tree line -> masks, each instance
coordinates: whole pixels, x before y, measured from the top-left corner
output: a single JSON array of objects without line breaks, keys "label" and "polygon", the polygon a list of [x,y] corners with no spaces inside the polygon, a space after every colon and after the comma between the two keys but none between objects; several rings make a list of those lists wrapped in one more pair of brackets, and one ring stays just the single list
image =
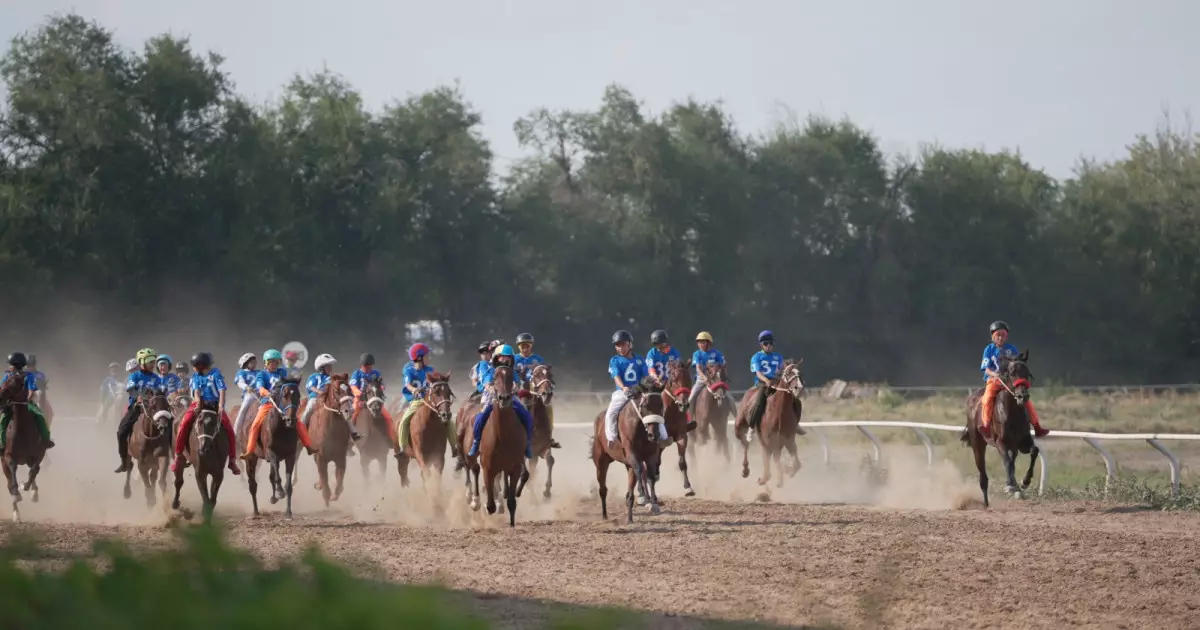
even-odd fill
[{"label": "tree line", "polygon": [[[592,111],[534,110],[512,126],[531,155],[497,178],[478,112],[458,88],[442,87],[371,110],[348,81],[331,71],[294,77],[273,103],[256,104],[237,94],[219,56],[194,50],[186,39],[163,34],[133,51],[116,44],[111,30],[75,15],[62,15],[14,39],[0,63],[7,98],[0,116],[0,281],[6,297],[47,308],[68,297],[117,309],[135,326],[198,302],[220,310],[235,323],[301,337],[343,328],[382,347],[402,347],[407,321],[442,321],[451,347],[468,353],[480,339],[528,330],[554,363],[602,364],[613,329],[630,328],[644,348],[651,329],[666,328],[684,349],[698,330],[710,330],[741,374],[759,329],[772,328],[789,354],[806,357],[810,375],[919,384],[971,381],[992,319],[1007,320],[1037,375],[1075,382],[1106,380],[1181,381],[1200,377],[1200,330],[1193,315],[1200,304],[1200,150],[1195,133],[1166,126],[1132,141],[1124,158],[1110,162],[1081,161],[1074,177],[1057,181],[1013,152],[926,147],[916,156],[885,156],[876,138],[851,121],[812,117],[756,133],[741,131],[720,104],[687,99],[654,116],[626,88],[610,85]],[[10,304],[0,324],[8,334],[37,327],[37,319],[15,317]]]}]

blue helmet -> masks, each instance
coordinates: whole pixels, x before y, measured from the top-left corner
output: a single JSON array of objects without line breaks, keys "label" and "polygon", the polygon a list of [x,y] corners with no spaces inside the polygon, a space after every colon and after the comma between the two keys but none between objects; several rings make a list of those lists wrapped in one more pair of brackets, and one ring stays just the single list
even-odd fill
[{"label": "blue helmet", "polygon": [[774,342],[775,340],[773,332],[769,330],[764,330],[759,333],[757,339],[759,344],[767,342]]},{"label": "blue helmet", "polygon": [[173,365],[174,361],[170,355],[160,354],[157,359],[156,363],[161,363],[165,362]]},{"label": "blue helmet", "polygon": [[493,357],[506,356],[510,358],[514,358],[515,354],[513,348],[506,344],[496,347],[493,353]]}]

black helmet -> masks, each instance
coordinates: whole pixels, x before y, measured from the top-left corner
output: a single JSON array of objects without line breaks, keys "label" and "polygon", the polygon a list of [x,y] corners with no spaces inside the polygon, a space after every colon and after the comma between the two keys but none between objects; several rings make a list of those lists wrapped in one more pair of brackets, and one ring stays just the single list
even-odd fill
[{"label": "black helmet", "polygon": [[650,337],[650,345],[657,345],[665,343],[668,343],[668,336],[665,330],[659,330],[653,331]]},{"label": "black helmet", "polygon": [[534,343],[534,338],[532,334],[528,333],[520,333],[516,338],[515,344],[519,345],[523,343]]},{"label": "black helmet", "polygon": [[37,357],[35,353],[31,353],[27,355],[27,366],[30,367],[36,368],[37,364]]},{"label": "black helmet", "polygon": [[504,340],[500,339],[495,339],[490,341],[488,345],[489,347],[489,351],[494,351],[496,348],[505,344]]},{"label": "black helmet", "polygon": [[[185,372],[187,369],[187,365],[181,361],[175,363],[174,368],[177,372]],[[209,360],[211,365],[212,360],[210,356]]]},{"label": "black helmet", "polygon": [[1003,321],[998,320],[991,323],[989,328],[989,332],[993,333],[999,330],[1009,331],[1008,325]]},{"label": "black helmet", "polygon": [[360,365],[375,365],[375,357],[370,353],[364,353],[360,355]]},{"label": "black helmet", "polygon": [[625,330],[619,330],[612,335],[612,340],[614,345],[624,342],[632,342],[632,334]]},{"label": "black helmet", "polygon": [[213,356],[207,352],[199,352],[201,353],[194,354],[191,359],[191,365],[196,368],[208,368],[212,366],[213,362]]},{"label": "black helmet", "polygon": [[491,349],[490,342],[484,341],[479,344],[477,348],[477,352],[482,353],[489,352]]},{"label": "black helmet", "polygon": [[7,363],[15,369],[20,370],[27,366],[27,359],[25,354],[21,352],[13,352],[8,356]]}]

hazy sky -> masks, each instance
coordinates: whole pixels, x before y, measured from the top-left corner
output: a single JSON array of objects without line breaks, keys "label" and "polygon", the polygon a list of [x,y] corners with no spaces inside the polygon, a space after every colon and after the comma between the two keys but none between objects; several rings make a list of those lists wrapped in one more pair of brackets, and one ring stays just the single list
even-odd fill
[{"label": "hazy sky", "polygon": [[163,32],[190,36],[195,48],[220,52],[240,92],[260,101],[275,97],[291,75],[327,67],[346,76],[372,106],[458,80],[468,98],[480,110],[500,168],[522,153],[512,133],[512,121],[535,107],[594,108],[608,82],[623,83],[655,113],[688,96],[723,100],[743,131],[758,132],[791,110],[849,117],[877,135],[888,152],[911,152],[930,140],[952,147],[1019,148],[1032,163],[1057,176],[1068,175],[1080,155],[1115,158],[1137,133],[1152,131],[1166,106],[1182,121],[1183,111],[1200,107],[1200,84],[1194,73],[1200,58],[1200,0],[1011,0],[1002,3],[977,0],[605,0],[428,0],[424,2],[375,0],[0,0],[0,36],[6,40],[41,23],[49,12],[75,11],[113,30],[126,46]]}]

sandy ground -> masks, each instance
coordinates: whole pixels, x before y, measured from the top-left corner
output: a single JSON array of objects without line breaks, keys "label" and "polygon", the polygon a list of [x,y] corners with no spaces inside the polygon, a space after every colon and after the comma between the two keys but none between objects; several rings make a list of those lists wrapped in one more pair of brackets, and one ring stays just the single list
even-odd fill
[{"label": "sandy ground", "polygon": [[[1049,503],[996,499],[988,512],[979,508],[975,481],[946,462],[926,468],[922,450],[889,449],[888,482],[872,485],[860,474],[854,458],[823,468],[811,445],[802,452],[805,468],[765,494],[754,480],[762,468],[753,450],[751,479],[743,479],[713,453],[704,449],[690,464],[698,498],[684,499],[673,450],[668,452],[659,489],[666,505],[658,517],[638,507],[633,525],[622,524],[624,470],[610,470],[610,520],[602,520],[587,448],[589,431],[562,430],[552,499],[541,498],[545,469],[539,469],[519,504],[517,529],[507,528],[507,518],[468,510],[460,480],[447,472],[439,486],[400,488],[393,463],[384,482],[364,483],[357,459],[351,459],[345,496],[327,510],[312,486],[315,470],[305,457],[295,501],[296,519],[289,521],[259,493],[267,515],[254,520],[244,483],[228,476],[217,510],[234,543],[269,558],[289,557],[313,542],[340,559],[376,563],[391,580],[438,583],[473,592],[479,609],[510,627],[527,627],[549,614],[542,600],[575,605],[621,605],[659,613],[655,627],[697,627],[701,619],[756,620],[787,625],[835,624],[856,627],[1047,627],[1056,626],[1194,628],[1200,615],[1200,515],[1160,513],[1102,505]],[[86,553],[95,538],[116,536],[154,545],[171,542],[165,501],[148,508],[135,478],[133,499],[122,499],[112,430],[63,419],[55,427],[58,444],[40,480],[41,502],[22,502],[23,530],[39,533],[49,548],[66,553]],[[184,489],[185,506],[198,509],[199,495],[189,472]],[[559,410],[560,422],[585,419],[594,409]]]}]

